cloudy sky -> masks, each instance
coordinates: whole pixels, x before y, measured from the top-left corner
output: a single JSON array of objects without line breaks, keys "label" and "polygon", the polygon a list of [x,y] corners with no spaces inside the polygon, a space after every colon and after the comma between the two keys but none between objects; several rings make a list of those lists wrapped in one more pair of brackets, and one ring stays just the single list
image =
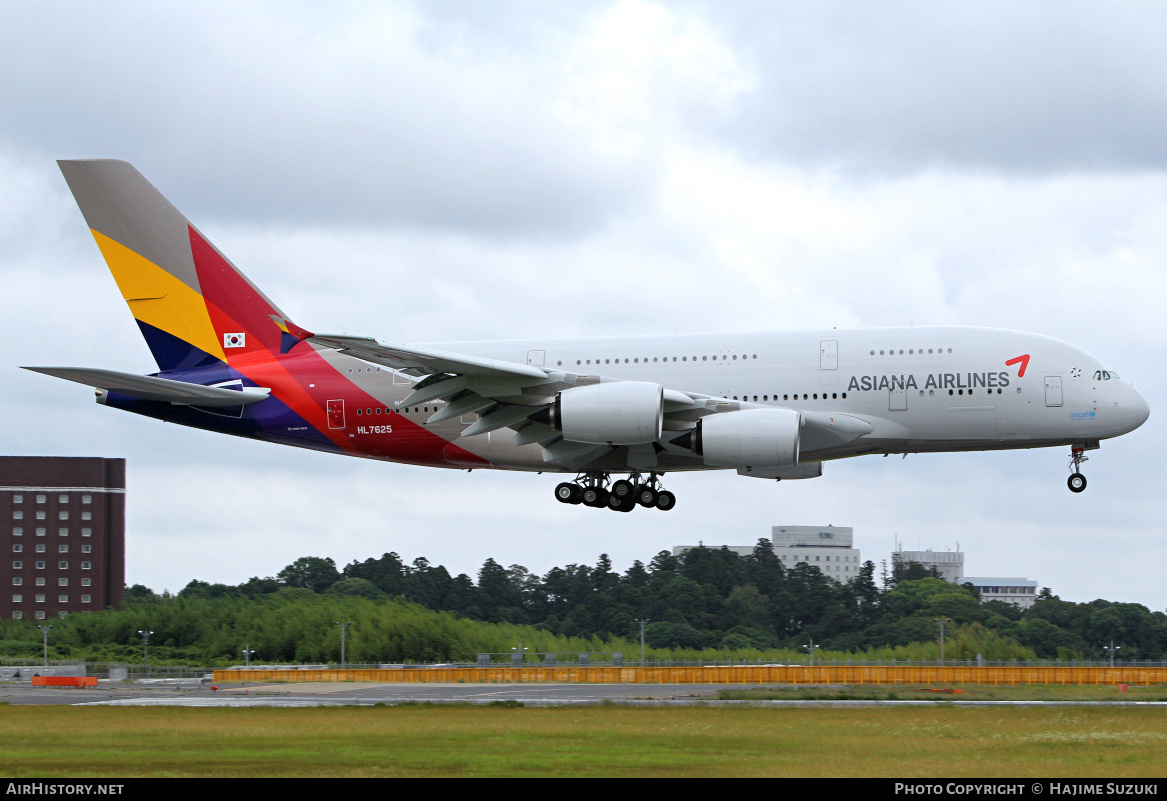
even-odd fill
[{"label": "cloudy sky", "polygon": [[[273,574],[300,555],[330,556],[340,564],[392,550],[474,575],[486,557],[538,571],[610,554],[618,570],[676,544],[751,544],[777,524],[852,525],[864,559],[887,559],[898,537],[908,548],[963,549],[967,574],[1029,577],[1072,601],[1107,598],[1165,609],[1164,311],[1167,253],[1167,54],[1160,40],[1167,13],[1160,3],[669,2],[119,3],[115,11],[91,3],[13,0],[0,7],[0,306],[8,340],[0,361],[0,453],[122,456],[128,460],[128,582],[177,591],[192,579],[232,583]],[[130,160],[301,326],[407,341],[755,331],[946,324],[1024,329],[1074,342],[1134,381],[1153,407],[1148,424],[1090,455],[1086,493],[1069,493],[1064,449],[857,459],[827,464],[823,479],[778,484],[716,473],[669,476],[679,510],[619,515],[555,502],[555,475],[447,472],[325,455],[196,432],[99,407],[85,388],[18,370],[19,365],[78,365],[148,373],[156,368],[53,161],[97,156]]]}]

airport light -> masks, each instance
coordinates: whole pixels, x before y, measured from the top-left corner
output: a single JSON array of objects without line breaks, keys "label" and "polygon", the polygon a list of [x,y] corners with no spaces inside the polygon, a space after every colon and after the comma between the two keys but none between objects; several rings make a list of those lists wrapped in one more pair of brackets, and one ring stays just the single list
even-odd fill
[{"label": "airport light", "polygon": [[644,668],[645,662],[645,625],[651,620],[647,619],[634,619],[640,626],[640,652],[641,650],[640,666]]},{"label": "airport light", "polygon": [[940,665],[943,666],[945,662],[945,624],[952,621],[946,618],[935,618],[934,620],[940,624]]},{"label": "airport light", "polygon": [[147,677],[149,676],[148,659],[148,642],[149,638],[154,632],[147,630],[139,630],[138,634],[142,636],[144,653],[143,659],[144,663],[144,667]]},{"label": "airport light", "polygon": [[1109,646],[1103,646],[1103,649],[1109,651],[1110,657],[1110,667],[1115,667],[1115,655],[1117,651],[1121,649],[1121,646],[1116,646],[1111,639]]},{"label": "airport light", "polygon": [[349,622],[336,622],[336,625],[340,626],[342,635],[341,650],[341,670],[346,669],[346,637],[347,627],[353,624]]},{"label": "airport light", "polygon": [[242,653],[245,659],[245,666],[249,666],[251,657],[255,652],[254,650],[250,650],[246,644],[242,650]]},{"label": "airport light", "polygon": [[521,641],[520,640],[517,647],[512,647],[512,664],[522,665],[525,652],[529,650],[521,645]]},{"label": "airport light", "polygon": [[44,666],[48,667],[48,649],[47,645],[48,635],[48,631],[53,628],[52,624],[47,624],[43,625],[37,625],[38,629],[42,630],[43,638],[43,654]]},{"label": "airport light", "polygon": [[810,666],[814,666],[814,655],[815,649],[822,647],[813,643],[813,639],[809,639],[809,645],[801,646],[803,649],[807,650],[810,658]]}]

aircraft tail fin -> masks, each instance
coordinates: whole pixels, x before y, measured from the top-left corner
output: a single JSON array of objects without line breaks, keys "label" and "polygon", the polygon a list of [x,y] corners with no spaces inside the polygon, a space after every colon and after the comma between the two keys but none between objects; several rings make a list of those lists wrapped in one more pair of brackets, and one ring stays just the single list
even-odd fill
[{"label": "aircraft tail fin", "polygon": [[131,165],[120,160],[58,161],[72,193],[161,371],[187,369],[286,352],[312,334],[295,325]]}]

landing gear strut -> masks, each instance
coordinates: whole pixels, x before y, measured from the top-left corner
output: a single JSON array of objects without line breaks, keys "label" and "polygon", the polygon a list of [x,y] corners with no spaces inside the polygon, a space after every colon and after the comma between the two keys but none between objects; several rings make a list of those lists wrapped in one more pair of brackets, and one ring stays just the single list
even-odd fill
[{"label": "landing gear strut", "polygon": [[597,508],[606,507],[614,511],[629,512],[638,504],[647,508],[655,508],[666,511],[672,509],[676,503],[675,495],[663,489],[656,473],[649,473],[645,480],[639,472],[633,471],[627,479],[621,479],[609,484],[609,473],[588,473],[577,476],[573,481],[560,483],[555,490],[556,499],[562,503],[571,504],[582,504]]},{"label": "landing gear strut", "polygon": [[1088,446],[1083,445],[1072,445],[1069,468],[1072,472],[1067,481],[1068,488],[1075,493],[1079,493],[1085,490],[1087,483],[1085,476],[1080,471],[1080,465],[1089,459],[1084,453]]}]

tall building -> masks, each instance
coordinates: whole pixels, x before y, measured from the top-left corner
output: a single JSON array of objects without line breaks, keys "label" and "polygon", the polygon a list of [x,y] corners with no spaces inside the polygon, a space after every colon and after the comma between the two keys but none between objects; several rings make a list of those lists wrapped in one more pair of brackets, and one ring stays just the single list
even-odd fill
[{"label": "tall building", "polygon": [[928,550],[906,551],[897,549],[892,555],[893,564],[919,563],[926,568],[935,568],[944,580],[958,584],[964,570],[964,553],[958,550],[950,552]]},{"label": "tall building", "polygon": [[897,541],[897,550],[892,553],[892,560],[895,564],[918,563],[927,568],[935,568],[944,580],[958,584],[973,584],[983,601],[998,600],[1009,602],[1025,610],[1036,602],[1037,582],[1029,579],[996,577],[969,577],[964,575],[964,554],[960,551],[944,551],[922,550],[910,551],[900,550]]},{"label": "tall building", "polygon": [[124,596],[125,459],[92,457],[36,457],[0,456],[0,617],[11,619],[45,619],[62,617],[71,612],[94,611],[110,606],[120,609]]},{"label": "tall building", "polygon": [[830,577],[840,581],[846,581],[857,576],[861,565],[860,550],[853,547],[853,528],[829,526],[773,526],[771,536],[772,547],[787,569],[794,568],[801,562],[817,567]]},{"label": "tall building", "polygon": [[[788,570],[803,562],[818,568],[826,575],[839,581],[844,582],[857,576],[862,563],[860,551],[853,547],[853,528],[828,526],[773,526],[771,536],[772,549]],[[743,556],[752,555],[754,546],[725,546],[730,550]],[[695,546],[674,546],[673,554],[678,555]],[[714,549],[723,546],[706,546]]]}]

